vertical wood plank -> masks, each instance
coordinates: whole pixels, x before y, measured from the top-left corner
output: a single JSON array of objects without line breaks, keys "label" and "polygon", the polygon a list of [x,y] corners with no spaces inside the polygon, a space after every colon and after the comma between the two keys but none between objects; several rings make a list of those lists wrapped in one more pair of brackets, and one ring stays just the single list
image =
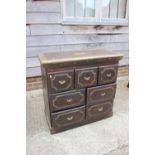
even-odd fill
[{"label": "vertical wood plank", "polygon": [[126,8],[126,0],[119,0],[118,9],[118,18],[125,18]]},{"label": "vertical wood plank", "polygon": [[117,8],[118,0],[111,0],[110,7],[110,18],[117,18]]},{"label": "vertical wood plank", "polygon": [[66,15],[66,8],[65,1],[63,0],[61,0],[60,5],[61,3],[60,7],[61,5],[61,13],[62,17],[65,17]]}]

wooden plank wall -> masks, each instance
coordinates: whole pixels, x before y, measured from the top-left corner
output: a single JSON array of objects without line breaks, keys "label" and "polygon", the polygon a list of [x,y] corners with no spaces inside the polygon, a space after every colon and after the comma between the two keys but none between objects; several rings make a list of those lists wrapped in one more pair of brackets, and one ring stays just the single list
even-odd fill
[{"label": "wooden plank wall", "polygon": [[129,53],[128,26],[103,26],[99,25],[95,26],[91,25],[88,26],[64,25],[61,24],[61,10],[60,1],[27,1],[27,24],[26,28],[27,44],[27,51],[26,55],[27,65],[27,77],[37,76],[41,76],[40,65],[37,56],[37,52],[50,52],[55,51],[60,52],[70,50],[76,50],[96,48],[103,48],[113,50],[117,52],[121,52],[124,54],[124,58],[120,63],[120,65],[129,65],[128,55]]}]

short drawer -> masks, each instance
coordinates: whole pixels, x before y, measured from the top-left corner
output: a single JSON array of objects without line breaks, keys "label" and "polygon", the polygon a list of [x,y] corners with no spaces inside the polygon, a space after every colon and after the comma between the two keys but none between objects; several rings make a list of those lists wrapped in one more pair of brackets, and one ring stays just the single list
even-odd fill
[{"label": "short drawer", "polygon": [[111,115],[112,111],[113,103],[111,102],[105,102],[105,103],[93,105],[87,107],[86,112],[86,119],[90,119],[94,117],[106,116],[108,116],[106,115],[110,113]]},{"label": "short drawer", "polygon": [[56,111],[65,109],[78,106],[86,104],[85,103],[85,89],[80,89],[82,90],[75,90],[62,93],[51,95],[50,95],[49,99],[50,97],[50,111],[53,112],[51,111]]},{"label": "short drawer", "polygon": [[97,67],[91,67],[93,68],[88,68],[76,69],[75,72],[75,87],[78,88],[82,88],[95,85],[97,84]]},{"label": "short drawer", "polygon": [[51,113],[52,117],[52,125],[53,127],[58,129],[61,128],[69,126],[75,124],[77,124],[84,121],[85,119],[85,106],[82,106],[82,107],[71,109],[73,110],[68,110],[60,112],[55,113]]},{"label": "short drawer", "polygon": [[118,66],[107,66],[109,67],[105,66],[101,66],[100,68],[99,66],[99,70],[98,83],[101,84],[105,84],[113,82],[115,82],[117,78],[117,74]]},{"label": "short drawer", "polygon": [[87,90],[87,104],[93,104],[100,103],[104,101],[111,100],[113,100],[114,96],[115,96],[116,84],[109,84],[107,85],[100,86],[89,88]]},{"label": "short drawer", "polygon": [[67,70],[65,71],[49,73],[48,75],[48,79],[49,85],[48,83],[48,88],[50,91],[50,93],[54,93],[63,91],[70,90],[74,88],[74,70]]}]

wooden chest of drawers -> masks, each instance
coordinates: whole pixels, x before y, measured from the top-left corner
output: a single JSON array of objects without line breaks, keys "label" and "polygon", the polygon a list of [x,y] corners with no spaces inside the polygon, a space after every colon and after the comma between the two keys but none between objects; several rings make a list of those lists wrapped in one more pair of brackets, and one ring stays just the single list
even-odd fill
[{"label": "wooden chest of drawers", "polygon": [[51,133],[54,133],[62,131],[96,121],[105,118],[112,116],[113,101],[115,96],[116,88],[116,84],[118,65],[119,60],[122,58],[122,54],[104,50],[84,50],[82,51],[75,51],[65,52],[57,53],[59,52],[45,53],[39,53],[39,59],[41,64],[43,84],[43,91],[45,107],[45,112],[48,123]]}]

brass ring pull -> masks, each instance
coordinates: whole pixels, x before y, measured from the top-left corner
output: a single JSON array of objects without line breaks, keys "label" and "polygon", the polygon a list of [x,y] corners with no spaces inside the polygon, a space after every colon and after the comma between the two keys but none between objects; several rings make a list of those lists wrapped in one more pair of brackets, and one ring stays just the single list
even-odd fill
[{"label": "brass ring pull", "polygon": [[67,103],[69,103],[73,101],[72,97],[71,99],[67,99],[67,101],[66,99]]},{"label": "brass ring pull", "polygon": [[110,73],[105,75],[108,77],[111,77],[112,74]]},{"label": "brass ring pull", "polygon": [[98,109],[99,112],[103,111],[103,107],[101,107],[99,108]]},{"label": "brass ring pull", "polygon": [[84,77],[84,78],[86,81],[90,80],[91,77],[89,75],[88,77]]},{"label": "brass ring pull", "polygon": [[66,81],[64,80],[59,80],[59,84],[63,85]]},{"label": "brass ring pull", "polygon": [[105,96],[106,93],[104,92],[99,95],[104,96]]},{"label": "brass ring pull", "polygon": [[68,119],[66,120],[71,121],[73,118],[73,116],[71,116],[66,118]]}]

